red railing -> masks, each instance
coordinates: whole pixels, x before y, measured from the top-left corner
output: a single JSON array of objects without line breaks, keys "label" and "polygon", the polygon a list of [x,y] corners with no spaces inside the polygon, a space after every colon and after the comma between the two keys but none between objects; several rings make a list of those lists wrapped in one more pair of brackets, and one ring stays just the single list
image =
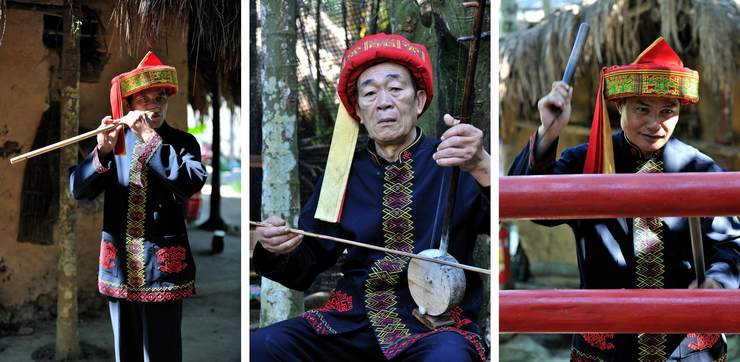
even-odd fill
[{"label": "red railing", "polygon": [[722,173],[687,173],[588,175],[508,176],[500,178],[499,187],[500,220],[518,219],[583,219],[631,217],[666,216],[686,217],[691,216],[717,216],[740,215],[740,172],[726,172]]},{"label": "red railing", "polygon": [[740,333],[740,290],[710,289],[651,289],[615,289],[610,290],[515,290],[499,291],[499,310],[500,332],[543,333],[581,333],[590,332],[613,333],[657,333]]},{"label": "red railing", "polygon": [[[724,216],[740,215],[740,172],[719,173],[674,173],[652,174],[513,176],[501,177],[499,184],[500,219],[589,219],[658,216],[690,217],[719,215]],[[581,333],[589,332],[612,333],[740,333],[740,290],[676,289],[620,289],[616,290],[508,290],[499,292],[500,332]]]}]

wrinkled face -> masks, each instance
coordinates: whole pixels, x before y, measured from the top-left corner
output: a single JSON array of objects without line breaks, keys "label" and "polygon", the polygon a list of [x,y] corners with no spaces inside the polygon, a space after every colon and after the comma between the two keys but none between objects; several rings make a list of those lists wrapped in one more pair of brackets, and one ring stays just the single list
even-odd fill
[{"label": "wrinkled face", "polygon": [[410,73],[405,67],[394,63],[381,63],[365,70],[359,77],[357,82],[358,100],[356,111],[367,130],[369,137],[379,144],[395,144],[402,145],[413,141],[417,117],[422,112],[426,99],[426,92],[422,90],[415,91]]},{"label": "wrinkled face", "polygon": [[157,130],[163,123],[166,118],[168,97],[165,92],[164,88],[154,87],[156,88],[150,88],[134,94],[129,99],[129,106],[131,110],[148,111],[156,112],[149,122],[149,126]]},{"label": "wrinkled face", "polygon": [[680,105],[678,100],[671,98],[645,97],[633,97],[625,100],[624,103],[618,105],[621,115],[621,126],[629,140],[643,152],[649,154],[660,149],[667,143],[671,136],[679,119]]}]

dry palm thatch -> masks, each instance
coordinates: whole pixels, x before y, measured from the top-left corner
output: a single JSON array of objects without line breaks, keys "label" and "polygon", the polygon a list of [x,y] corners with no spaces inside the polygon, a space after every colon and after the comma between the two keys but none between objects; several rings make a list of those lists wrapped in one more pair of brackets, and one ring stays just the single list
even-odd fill
[{"label": "dry palm thatch", "polygon": [[5,30],[7,19],[7,5],[6,0],[0,0],[0,46],[2,45],[3,37],[4,39]]},{"label": "dry palm thatch", "polygon": [[238,105],[240,97],[240,1],[232,0],[118,0],[113,10],[112,21],[116,26],[116,34],[122,49],[132,54],[142,50],[151,48],[167,36],[167,32],[176,29],[188,30],[182,36],[187,39],[190,82],[189,101],[193,108],[202,112],[208,109],[207,95],[214,95],[213,83],[218,82],[220,94],[230,106]]},{"label": "dry palm thatch", "polygon": [[584,21],[590,23],[591,29],[577,73],[582,78],[591,79],[594,86],[600,68],[604,66],[631,63],[641,50],[661,35],[672,45],[686,63],[696,69],[700,67],[701,81],[716,91],[727,93],[731,91],[731,83],[736,77],[739,63],[734,61],[740,53],[740,7],[735,0],[655,0],[638,2],[625,0],[602,0],[573,11],[558,11],[534,27],[508,35],[500,39],[500,99],[502,103],[526,113],[531,111],[538,99],[549,91],[552,82],[561,78],[579,23]]}]

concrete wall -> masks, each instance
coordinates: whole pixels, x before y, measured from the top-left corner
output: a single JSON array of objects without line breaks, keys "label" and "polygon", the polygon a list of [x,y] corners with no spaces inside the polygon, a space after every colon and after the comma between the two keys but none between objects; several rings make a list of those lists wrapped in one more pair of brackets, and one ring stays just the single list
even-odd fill
[{"label": "concrete wall", "polygon": [[[16,325],[39,315],[48,315],[55,310],[58,245],[43,245],[17,242],[21,192],[26,162],[10,166],[8,159],[20,153],[29,151],[34,139],[41,116],[48,107],[52,72],[59,63],[59,53],[44,46],[42,42],[43,24],[43,13],[9,8],[5,34],[0,51],[0,145],[3,151],[0,155],[0,197],[3,201],[0,223],[0,336],[4,326]],[[109,59],[101,75],[99,83],[80,83],[80,127],[95,128],[103,117],[111,113],[109,102],[110,79],[117,74],[134,68],[147,50],[136,51],[136,57],[129,57],[119,50],[120,40],[112,37],[113,27],[110,23],[111,3],[106,1],[89,1],[84,4],[99,10],[103,27],[107,31],[105,42],[109,47]],[[79,207],[77,228],[79,261],[79,286],[82,306],[90,302],[85,300],[96,294],[96,277],[102,214],[99,207]],[[170,30],[166,43],[154,50],[163,63],[177,67],[181,93],[170,99],[167,122],[183,130],[187,126],[186,109],[188,80],[185,30]]]}]

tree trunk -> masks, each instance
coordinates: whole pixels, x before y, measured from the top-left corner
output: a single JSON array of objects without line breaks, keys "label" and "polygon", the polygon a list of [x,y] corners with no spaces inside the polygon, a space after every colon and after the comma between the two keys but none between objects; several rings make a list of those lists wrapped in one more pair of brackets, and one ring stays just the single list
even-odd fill
[{"label": "tree trunk", "polygon": [[221,215],[220,174],[220,158],[221,154],[220,145],[220,108],[221,104],[220,99],[220,86],[218,77],[216,77],[213,83],[211,104],[212,108],[212,124],[213,128],[212,133],[212,160],[211,193],[209,203],[209,219],[198,227],[203,230],[224,230],[226,225]]},{"label": "tree trunk", "polygon": [[[266,15],[262,22],[262,43],[263,47],[262,76],[263,124],[262,128],[263,140],[262,158],[263,156],[262,214],[264,218],[274,215],[285,219],[289,225],[296,227],[300,208],[298,165],[297,102],[298,93],[296,69],[296,1],[264,0],[261,13]],[[303,293],[290,290],[266,278],[262,278],[260,326],[266,326],[299,315],[303,310]]]},{"label": "tree trunk", "polygon": [[[69,190],[69,180],[67,170],[76,163],[78,146],[72,145],[61,150],[59,166],[59,183],[60,187],[58,232],[59,238],[59,253],[57,295],[57,314],[55,359],[60,360],[78,360],[80,353],[78,326],[77,283],[77,252],[74,227],[76,219],[74,211],[76,203]],[[61,107],[60,138],[64,139],[77,135],[79,127],[79,92],[80,60],[81,4],[80,0],[66,0],[63,21],[62,73],[61,92]]]},{"label": "tree trunk", "polygon": [[[315,42],[316,46],[315,52],[316,68],[315,90],[316,108],[314,112],[317,131],[328,128],[328,125],[323,124],[321,114],[321,99],[322,101],[321,92],[321,61],[320,57],[321,43],[321,10],[320,12],[321,4],[321,0],[316,0],[315,16],[316,26]],[[316,133],[317,137],[320,133]]]}]

